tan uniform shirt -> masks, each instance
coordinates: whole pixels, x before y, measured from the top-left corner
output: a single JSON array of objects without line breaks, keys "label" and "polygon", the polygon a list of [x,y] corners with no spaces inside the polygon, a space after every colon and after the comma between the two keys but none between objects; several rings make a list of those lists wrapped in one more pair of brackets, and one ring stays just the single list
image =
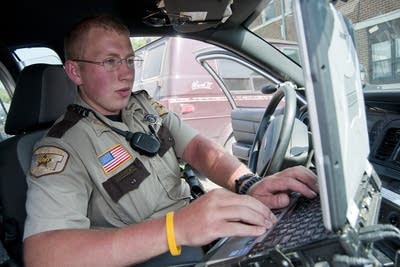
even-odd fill
[{"label": "tan uniform shirt", "polygon": [[[98,114],[102,120],[112,126],[125,131],[150,133],[149,124],[153,125],[161,142],[161,147],[157,155],[153,157],[144,156],[133,150],[123,136],[115,132],[98,120],[91,112],[63,133],[61,138],[47,136],[36,144],[32,160],[30,173],[27,178],[28,183],[27,202],[27,217],[25,225],[24,238],[40,232],[58,229],[77,228],[99,228],[122,227],[164,215],[167,211],[178,209],[188,204],[190,199],[190,190],[185,182],[181,179],[178,158],[182,157],[184,149],[197,132],[185,124],[173,113],[166,111],[164,107],[152,100],[143,91],[133,95],[128,105],[122,112],[123,123],[110,120]],[[79,98],[77,104],[90,108]],[[57,127],[56,123],[50,131]]]}]

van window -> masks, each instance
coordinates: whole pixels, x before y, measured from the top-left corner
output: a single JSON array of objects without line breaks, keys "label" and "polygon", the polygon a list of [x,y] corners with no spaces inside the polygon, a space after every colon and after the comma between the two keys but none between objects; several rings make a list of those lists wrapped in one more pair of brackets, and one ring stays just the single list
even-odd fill
[{"label": "van window", "polygon": [[161,68],[163,55],[165,47],[165,43],[162,43],[159,45],[149,49],[147,52],[146,58],[143,65],[142,75],[142,79],[148,79],[159,76],[161,73]]}]

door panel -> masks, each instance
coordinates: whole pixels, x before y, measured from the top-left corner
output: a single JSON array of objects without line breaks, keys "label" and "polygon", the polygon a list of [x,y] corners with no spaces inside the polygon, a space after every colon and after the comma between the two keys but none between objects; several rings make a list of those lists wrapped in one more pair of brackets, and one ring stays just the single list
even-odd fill
[{"label": "door panel", "polygon": [[232,152],[234,156],[247,163],[250,150],[258,128],[260,121],[265,110],[265,108],[237,108],[232,110],[231,114],[233,134],[235,141],[232,145]]}]

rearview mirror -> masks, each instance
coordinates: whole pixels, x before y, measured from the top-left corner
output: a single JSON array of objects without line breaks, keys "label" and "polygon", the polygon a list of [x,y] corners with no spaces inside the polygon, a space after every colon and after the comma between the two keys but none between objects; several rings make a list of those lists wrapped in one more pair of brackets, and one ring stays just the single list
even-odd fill
[{"label": "rearview mirror", "polygon": [[261,88],[261,92],[264,94],[271,94],[275,93],[277,89],[277,85],[271,84],[267,84],[269,85],[266,85]]}]

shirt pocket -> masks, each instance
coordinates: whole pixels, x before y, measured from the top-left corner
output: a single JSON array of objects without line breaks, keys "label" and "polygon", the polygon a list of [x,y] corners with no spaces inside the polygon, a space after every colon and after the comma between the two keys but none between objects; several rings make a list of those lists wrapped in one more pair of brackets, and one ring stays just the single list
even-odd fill
[{"label": "shirt pocket", "polygon": [[127,193],[132,191],[138,188],[139,186],[150,174],[143,164],[140,160],[136,158],[129,166],[120,172],[110,178],[102,183],[103,187],[109,195],[114,202],[118,202],[121,197]]},{"label": "shirt pocket", "polygon": [[175,201],[190,198],[190,190],[187,183],[181,178],[181,172],[179,167],[179,163],[176,157],[174,150],[170,148],[165,154],[159,162],[158,167],[163,171],[158,172],[157,178],[159,182],[163,188],[166,192],[168,198]]}]

